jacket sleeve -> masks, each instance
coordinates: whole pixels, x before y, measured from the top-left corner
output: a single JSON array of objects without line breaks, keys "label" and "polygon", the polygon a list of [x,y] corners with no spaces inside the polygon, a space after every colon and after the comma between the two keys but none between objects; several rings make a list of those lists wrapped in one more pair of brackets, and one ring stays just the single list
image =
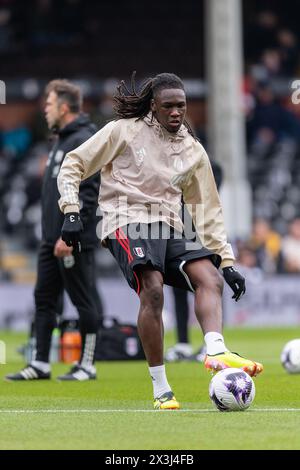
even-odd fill
[{"label": "jacket sleeve", "polygon": [[67,154],[61,167],[58,177],[58,187],[61,197],[58,202],[61,211],[65,213],[72,212],[79,212],[80,207],[79,198],[79,189],[80,183],[101,170],[104,166],[108,164],[121,152],[126,148],[126,140],[122,131],[122,121],[112,121],[77,148]]},{"label": "jacket sleeve", "polygon": [[[100,184],[100,172],[97,173],[84,180],[80,183],[79,190],[80,215],[84,228],[88,226],[94,216],[98,206],[98,200]],[[84,137],[82,136],[77,141],[71,150],[78,147],[89,139],[92,136],[90,135]]]},{"label": "jacket sleeve", "polygon": [[183,198],[188,210],[192,217],[196,230],[197,234],[203,245],[210,250],[218,254],[222,258],[221,268],[233,265],[235,258],[231,246],[227,241],[227,236],[225,230],[221,205],[209,158],[203,149],[199,164],[195,166],[185,184],[182,188],[183,194]]},{"label": "jacket sleeve", "polygon": [[92,212],[97,210],[97,205],[99,192],[100,180],[100,174],[99,172],[94,175],[83,181],[80,185],[79,191],[80,209],[80,214],[83,225],[85,227],[88,225],[90,217],[95,215]]}]

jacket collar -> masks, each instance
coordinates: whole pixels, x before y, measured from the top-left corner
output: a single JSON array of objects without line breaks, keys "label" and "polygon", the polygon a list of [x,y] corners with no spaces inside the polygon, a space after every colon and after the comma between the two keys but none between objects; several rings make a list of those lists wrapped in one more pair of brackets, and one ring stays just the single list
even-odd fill
[{"label": "jacket collar", "polygon": [[94,125],[92,124],[88,115],[84,113],[81,113],[77,118],[68,124],[62,129],[57,129],[53,131],[60,136],[58,137],[64,137],[77,131],[81,129],[82,128],[89,127],[93,128],[94,133],[96,131],[96,127],[94,130]]}]

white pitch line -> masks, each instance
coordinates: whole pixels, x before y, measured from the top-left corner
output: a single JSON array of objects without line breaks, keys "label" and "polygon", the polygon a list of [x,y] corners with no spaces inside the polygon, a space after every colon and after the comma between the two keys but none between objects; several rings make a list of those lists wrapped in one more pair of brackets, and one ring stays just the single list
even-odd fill
[{"label": "white pitch line", "polygon": [[[121,409],[91,409],[83,410],[85,409],[75,410],[70,409],[68,410],[43,409],[39,410],[0,410],[0,414],[54,414],[65,413],[69,414],[84,413],[88,414],[95,413],[158,413],[163,414],[167,411],[174,414],[181,413],[215,413],[219,411],[212,409],[198,409],[176,410],[147,410],[139,409],[141,410],[127,409],[129,410]],[[258,408],[254,409],[247,410],[247,413],[260,412],[300,412],[300,408]]]}]

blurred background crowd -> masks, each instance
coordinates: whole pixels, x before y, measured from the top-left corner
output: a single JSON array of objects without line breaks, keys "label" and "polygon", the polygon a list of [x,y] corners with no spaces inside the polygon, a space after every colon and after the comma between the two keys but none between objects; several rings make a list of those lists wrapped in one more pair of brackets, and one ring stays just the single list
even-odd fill
[{"label": "blurred background crowd", "polygon": [[[43,115],[43,90],[46,83],[53,78],[75,79],[83,88],[85,99],[85,108],[99,128],[112,118],[112,94],[119,79],[128,79],[134,67],[140,80],[162,71],[175,72],[184,79],[189,100],[189,119],[200,140],[206,145],[206,104],[205,61],[201,53],[205,36],[203,2],[188,0],[177,6],[169,0],[141,8],[138,0],[125,1],[39,0],[23,2],[15,0],[0,0],[0,79],[6,82],[6,105],[0,105],[0,278],[28,281],[34,274],[36,252],[40,237],[40,199],[41,183],[51,139]],[[300,5],[294,2],[243,0],[244,54],[243,106],[246,120],[248,177],[253,191],[253,231],[246,240],[233,240],[239,265],[269,274],[300,272],[300,106],[292,103],[292,82],[300,76],[300,32],[297,22]],[[99,250],[98,257],[99,275],[117,275],[113,259],[105,250]],[[176,19],[179,13],[182,20],[179,26]]]}]

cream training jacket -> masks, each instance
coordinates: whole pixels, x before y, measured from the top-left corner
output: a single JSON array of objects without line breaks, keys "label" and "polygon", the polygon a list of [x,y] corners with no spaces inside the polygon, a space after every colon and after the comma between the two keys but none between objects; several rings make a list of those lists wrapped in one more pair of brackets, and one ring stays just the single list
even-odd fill
[{"label": "cream training jacket", "polygon": [[110,122],[84,143],[66,155],[58,177],[58,186],[61,197],[58,203],[62,212],[79,212],[80,208],[78,194],[80,182],[101,170],[101,184],[99,203],[103,218],[98,235],[103,240],[117,229],[130,223],[149,223],[163,221],[181,232],[183,228],[179,214],[182,196],[192,217],[199,239],[205,247],[221,256],[222,260],[221,267],[231,266],[234,262],[232,247],[227,241],[220,201],[208,156],[201,144],[190,135],[186,127],[182,126],[177,133],[169,133],[150,113],[143,119],[122,119]]}]

